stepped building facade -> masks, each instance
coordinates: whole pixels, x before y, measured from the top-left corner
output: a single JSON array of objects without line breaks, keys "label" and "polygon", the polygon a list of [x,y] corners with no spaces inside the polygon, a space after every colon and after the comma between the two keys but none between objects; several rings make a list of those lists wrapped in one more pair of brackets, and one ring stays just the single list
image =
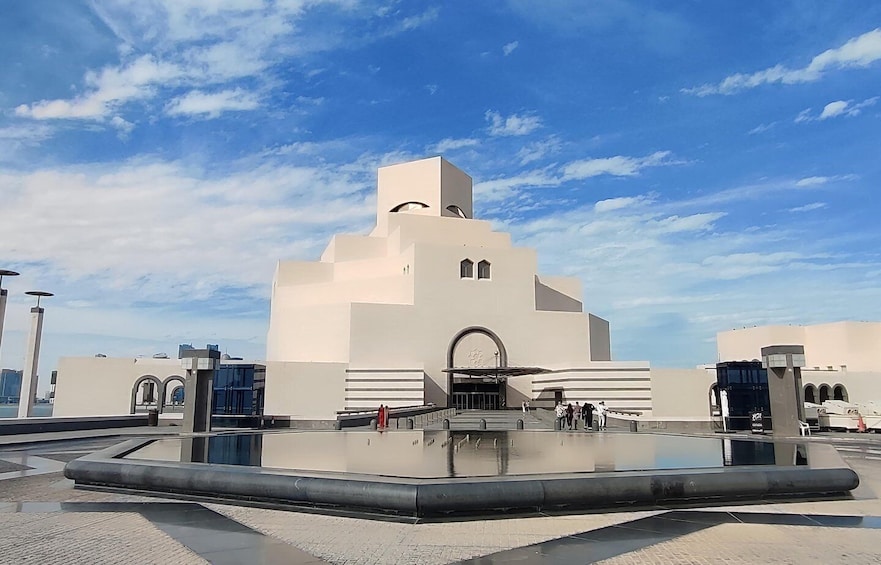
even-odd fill
[{"label": "stepped building facade", "polygon": [[266,413],[290,416],[294,419],[326,419],[343,410],[373,409],[381,403],[395,407],[426,403],[463,408],[500,408],[520,405],[524,401],[551,407],[556,400],[595,402],[602,400],[619,410],[649,412],[653,406],[648,362],[612,362],[608,322],[584,311],[579,279],[538,274],[536,251],[512,245],[510,234],[494,231],[489,222],[473,218],[472,178],[445,160],[437,157],[379,168],[376,225],[368,235],[335,235],[318,261],[279,261],[273,283],[267,349]]}]

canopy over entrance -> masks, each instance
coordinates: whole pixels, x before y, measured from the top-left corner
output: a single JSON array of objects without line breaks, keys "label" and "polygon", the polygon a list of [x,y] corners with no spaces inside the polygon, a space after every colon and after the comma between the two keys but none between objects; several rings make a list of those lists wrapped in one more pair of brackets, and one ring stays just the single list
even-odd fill
[{"label": "canopy over entrance", "polygon": [[467,375],[477,377],[510,377],[546,373],[551,371],[547,369],[536,367],[451,367],[443,370],[442,372],[459,375]]}]

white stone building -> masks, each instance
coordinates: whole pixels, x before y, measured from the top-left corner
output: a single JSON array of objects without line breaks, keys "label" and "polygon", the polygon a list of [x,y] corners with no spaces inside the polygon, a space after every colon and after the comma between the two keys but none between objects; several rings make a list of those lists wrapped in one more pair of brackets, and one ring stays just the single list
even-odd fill
[{"label": "white stone building", "polygon": [[806,365],[801,370],[805,401],[821,404],[827,400],[838,400],[864,402],[881,402],[881,323],[873,322],[841,321],[833,323],[810,325],[765,326],[730,330],[717,334],[717,347],[720,360],[750,360],[758,357],[761,347],[772,344],[795,344],[804,346]]},{"label": "white stone building", "polygon": [[273,285],[267,355],[266,413],[300,419],[334,418],[337,411],[374,408],[381,403],[394,407],[433,403],[440,406],[485,407],[519,406],[523,400],[550,407],[556,399],[573,402],[600,401],[625,411],[650,411],[653,403],[648,362],[612,362],[608,322],[583,311],[580,280],[538,274],[535,250],[512,246],[509,234],[493,231],[490,222],[473,219],[471,178],[439,156],[379,169],[376,226],[368,235],[335,235],[318,262],[279,261]]}]

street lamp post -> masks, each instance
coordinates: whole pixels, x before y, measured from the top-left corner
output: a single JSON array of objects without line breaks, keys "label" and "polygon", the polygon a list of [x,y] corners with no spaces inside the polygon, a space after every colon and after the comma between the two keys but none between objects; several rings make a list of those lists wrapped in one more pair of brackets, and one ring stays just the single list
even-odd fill
[{"label": "street lamp post", "polygon": [[4,324],[8,293],[6,289],[2,288],[2,280],[4,276],[8,277],[20,275],[19,273],[11,270],[0,269],[0,345],[2,345],[2,341]]},{"label": "street lamp post", "polygon": [[41,297],[50,297],[54,294],[44,291],[29,291],[24,294],[37,297],[37,305],[31,309],[31,324],[20,393],[18,418],[26,418],[30,416],[33,408],[37,388],[38,368],[44,310],[40,305]]}]

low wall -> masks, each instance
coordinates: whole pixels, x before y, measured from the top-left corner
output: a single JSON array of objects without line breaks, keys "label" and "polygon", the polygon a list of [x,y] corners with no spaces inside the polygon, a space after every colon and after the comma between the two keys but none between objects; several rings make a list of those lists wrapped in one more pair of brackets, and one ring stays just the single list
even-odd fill
[{"label": "low wall", "polygon": [[0,419],[0,436],[7,435],[41,433],[133,427],[148,426],[148,414],[138,414],[136,415],[92,417],[42,418],[12,419]]}]

